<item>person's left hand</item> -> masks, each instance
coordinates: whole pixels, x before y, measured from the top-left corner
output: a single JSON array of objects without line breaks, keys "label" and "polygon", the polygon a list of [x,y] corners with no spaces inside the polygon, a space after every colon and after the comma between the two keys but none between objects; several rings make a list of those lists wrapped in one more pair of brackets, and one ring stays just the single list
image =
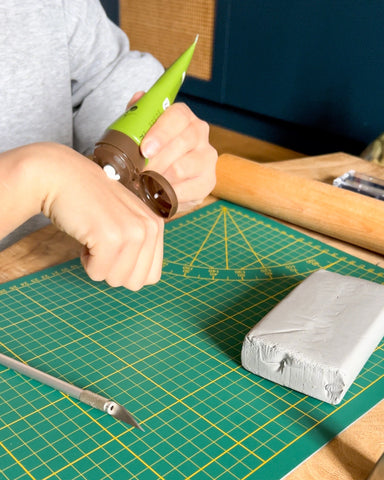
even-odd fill
[{"label": "person's left hand", "polygon": [[[197,117],[185,103],[175,103],[164,112],[146,134],[141,144],[141,152],[150,161],[145,169],[156,171],[167,179],[174,189],[178,199],[179,205],[178,210],[183,211],[199,203],[213,190],[216,181],[215,170],[217,158],[217,152],[209,143],[209,125]],[[141,93],[137,93],[132,99],[130,105],[139,99]]]}]

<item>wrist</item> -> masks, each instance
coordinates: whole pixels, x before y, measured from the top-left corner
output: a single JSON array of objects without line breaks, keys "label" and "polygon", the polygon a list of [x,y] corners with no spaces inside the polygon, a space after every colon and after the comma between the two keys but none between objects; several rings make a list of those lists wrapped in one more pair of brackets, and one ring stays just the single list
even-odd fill
[{"label": "wrist", "polygon": [[65,180],[65,165],[69,165],[64,156],[70,157],[71,152],[77,154],[73,150],[60,144],[50,143],[35,143],[17,148],[0,154],[0,178],[6,189],[3,201],[3,206],[12,203],[12,210],[28,218],[41,212],[46,213],[46,204],[54,198],[61,185]]},{"label": "wrist", "polygon": [[15,163],[15,174],[17,183],[25,194],[25,199],[28,204],[26,207],[30,216],[34,215],[43,211],[46,198],[49,193],[49,186],[55,177],[52,173],[54,166],[51,161],[52,153],[54,150],[54,144],[42,143],[35,143],[18,148],[18,158]]},{"label": "wrist", "polygon": [[79,180],[77,176],[79,171],[84,175],[84,165],[90,166],[98,170],[100,169],[91,161],[71,148],[60,144],[45,142],[47,143],[38,143],[23,147],[24,150],[21,162],[22,166],[20,170],[23,177],[21,184],[28,185],[32,206],[36,213],[43,212],[47,217],[51,218],[51,210],[58,196],[62,194],[63,189],[67,189]]},{"label": "wrist", "polygon": [[0,228],[0,238],[2,238],[31,217],[41,211],[41,200],[42,196],[39,183],[36,180],[37,177],[34,165],[37,153],[32,145],[28,145],[0,153]]}]

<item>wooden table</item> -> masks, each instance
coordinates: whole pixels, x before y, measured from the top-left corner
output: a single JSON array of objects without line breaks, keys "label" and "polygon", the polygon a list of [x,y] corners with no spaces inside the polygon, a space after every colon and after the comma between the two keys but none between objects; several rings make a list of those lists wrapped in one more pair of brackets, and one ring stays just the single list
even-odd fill
[{"label": "wooden table", "polygon": [[[384,400],[374,407],[374,408],[352,425],[286,477],[289,480],[365,480],[384,450]],[[79,255],[80,245],[55,227],[51,225],[32,234],[0,253],[0,283],[8,281],[69,260]],[[276,168],[300,172],[300,174],[314,177],[324,175],[325,170],[320,174],[316,162],[306,159],[299,160],[303,155],[269,143],[213,127],[211,131],[211,141],[221,154],[223,150],[223,143],[225,138],[225,148],[227,152],[246,156],[260,162],[273,161]],[[330,245],[352,254],[376,265],[384,267],[384,258],[380,255],[300,228],[294,227]],[[338,166],[323,164],[323,168],[329,173]],[[211,196],[206,202],[215,201]],[[299,159],[294,161],[286,162],[293,159]]]}]

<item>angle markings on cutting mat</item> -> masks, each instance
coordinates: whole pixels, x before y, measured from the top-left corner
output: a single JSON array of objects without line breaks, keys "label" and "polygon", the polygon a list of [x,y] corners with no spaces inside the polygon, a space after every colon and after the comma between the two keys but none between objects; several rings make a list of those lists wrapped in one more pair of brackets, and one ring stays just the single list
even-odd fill
[{"label": "angle markings on cutting mat", "polygon": [[311,272],[323,268],[384,283],[383,270],[347,255],[257,214],[224,202],[219,202],[166,225],[163,277],[159,284],[135,293],[89,281],[78,260],[5,285],[0,288],[0,321],[1,341],[15,357],[84,388],[90,386],[99,393],[107,393],[130,410],[145,428],[145,432],[138,434],[48,388],[27,380],[5,369],[0,371],[2,411],[0,418],[0,471],[5,479],[114,479],[121,478],[156,479],[262,479],[283,476],[375,404],[382,389],[384,376],[383,345],[379,346],[341,405],[336,408],[253,376],[241,368],[239,358],[242,340],[250,327]]}]

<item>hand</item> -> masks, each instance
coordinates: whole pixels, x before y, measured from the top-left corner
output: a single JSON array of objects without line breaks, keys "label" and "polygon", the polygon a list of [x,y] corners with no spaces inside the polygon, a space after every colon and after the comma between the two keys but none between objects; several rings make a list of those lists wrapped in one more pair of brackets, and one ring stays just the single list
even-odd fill
[{"label": "hand", "polygon": [[[199,203],[213,190],[216,181],[215,174],[215,169],[217,158],[217,152],[209,143],[209,125],[195,116],[188,106],[182,103],[175,103],[165,111],[147,133],[142,142],[141,147],[142,154],[150,160],[146,168],[158,172],[168,180],[174,189],[179,202],[179,212]],[[140,93],[134,96],[132,100],[137,101]]]},{"label": "hand", "polygon": [[[22,223],[29,216],[42,210],[57,226],[83,244],[81,259],[83,265],[90,278],[96,281],[106,280],[111,286],[123,286],[136,291],[144,285],[157,282],[161,274],[163,251],[163,234],[164,222],[131,192],[118,182],[108,179],[103,170],[90,160],[64,145],[42,143],[19,148],[0,155],[0,177],[8,186],[7,190],[0,190],[0,200],[3,204],[2,227],[7,226],[14,228],[14,222]],[[2,234],[8,233],[4,228]]]}]

